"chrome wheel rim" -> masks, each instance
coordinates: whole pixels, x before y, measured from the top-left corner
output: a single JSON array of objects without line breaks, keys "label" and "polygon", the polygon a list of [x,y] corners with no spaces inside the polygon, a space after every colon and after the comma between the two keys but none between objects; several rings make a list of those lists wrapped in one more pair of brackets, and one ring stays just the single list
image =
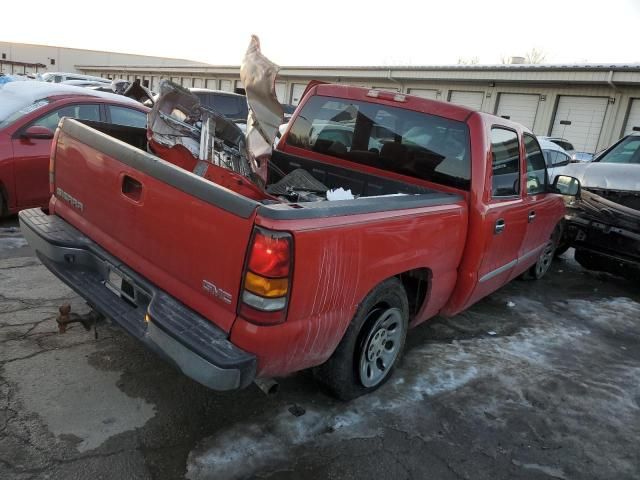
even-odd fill
[{"label": "chrome wheel rim", "polygon": [[376,319],[365,340],[360,354],[359,367],[359,374],[362,385],[367,388],[374,387],[382,382],[389,373],[399,354],[404,334],[404,325],[401,312],[398,308],[374,309],[369,315],[369,321],[372,317]]},{"label": "chrome wheel rim", "polygon": [[549,241],[545,246],[542,253],[537,262],[536,267],[536,276],[540,277],[546,273],[550,267],[553,259],[555,248],[553,241]]}]

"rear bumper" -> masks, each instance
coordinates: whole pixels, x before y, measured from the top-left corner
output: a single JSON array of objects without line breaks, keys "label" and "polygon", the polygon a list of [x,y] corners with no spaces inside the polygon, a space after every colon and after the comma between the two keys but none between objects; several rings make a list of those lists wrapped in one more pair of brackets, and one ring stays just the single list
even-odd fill
[{"label": "rear bumper", "polygon": [[[240,349],[230,342],[225,332],[177,300],[155,286],[112,256],[76,229],[59,217],[45,214],[41,209],[22,210],[19,215],[21,231],[44,265],[80,295],[97,311],[116,322],[129,333],[179,368],[183,373],[202,384],[214,390],[231,390],[245,387],[254,380],[257,362],[255,356]],[[120,290],[109,282],[110,273],[112,278],[124,278]]]}]

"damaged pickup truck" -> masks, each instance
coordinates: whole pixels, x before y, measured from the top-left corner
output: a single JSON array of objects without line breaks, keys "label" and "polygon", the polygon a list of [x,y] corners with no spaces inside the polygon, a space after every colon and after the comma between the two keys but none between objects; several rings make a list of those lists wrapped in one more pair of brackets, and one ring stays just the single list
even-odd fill
[{"label": "damaged pickup truck", "polygon": [[565,168],[565,173],[579,179],[581,183],[581,191],[579,197],[568,203],[568,207],[564,244],[575,247],[575,258],[584,268],[612,273],[636,280],[640,279],[640,134],[632,134],[620,140],[588,164],[571,164]]},{"label": "damaged pickup truck", "polygon": [[95,310],[113,320],[197,381],[217,391],[241,388],[255,380],[277,377],[313,367],[317,378],[340,398],[351,399],[375,389],[386,381],[402,355],[408,330],[438,314],[455,315],[519,275],[540,279],[548,269],[561,234],[564,200],[548,182],[544,158],[535,136],[516,123],[452,104],[365,88],[325,84],[309,87],[274,152],[269,151],[282,116],[274,92],[275,69],[262,59],[244,64],[242,74],[251,112],[245,137],[233,123],[199,105],[196,97],[178,86],[166,82],[149,118],[149,153],[71,119],[63,119],[57,131],[51,157],[49,212],[34,208],[20,213],[21,229],[45,266],[85,298]]}]

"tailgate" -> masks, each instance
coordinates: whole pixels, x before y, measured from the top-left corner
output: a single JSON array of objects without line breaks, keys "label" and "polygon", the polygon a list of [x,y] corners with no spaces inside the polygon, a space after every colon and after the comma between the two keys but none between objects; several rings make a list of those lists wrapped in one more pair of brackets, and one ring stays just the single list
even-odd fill
[{"label": "tailgate", "polygon": [[55,156],[55,212],[128,266],[226,331],[231,329],[235,316],[246,249],[251,235],[257,203],[142,151],[70,119],[65,119],[58,134]]}]

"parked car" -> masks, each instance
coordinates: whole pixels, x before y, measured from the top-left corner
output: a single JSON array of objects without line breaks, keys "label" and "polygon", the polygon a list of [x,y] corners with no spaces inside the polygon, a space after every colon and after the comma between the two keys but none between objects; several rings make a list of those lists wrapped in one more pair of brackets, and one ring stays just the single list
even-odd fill
[{"label": "parked car", "polygon": [[[437,315],[455,315],[516,277],[540,278],[547,272],[559,237],[565,210],[562,197],[548,184],[545,161],[536,137],[518,124],[458,105],[362,88],[325,84],[310,87],[271,158],[266,189],[252,188],[253,198],[240,194],[251,177],[236,175],[223,187],[207,179],[206,169],[197,175],[163,161],[68,118],[61,123],[53,150],[50,212],[32,209],[19,213],[22,231],[45,265],[99,311],[178,366],[187,375],[216,391],[243,388],[255,379],[276,377],[313,367],[317,378],[343,400],[375,390],[387,380],[403,352],[407,330]],[[354,132],[340,137],[315,132],[339,122]],[[186,140],[200,138],[195,126],[173,121]],[[351,189],[350,199],[331,201],[325,189]],[[315,201],[304,201],[296,192],[313,189]],[[391,142],[372,137],[391,129],[394,133]],[[578,181],[560,176],[561,183],[577,190]],[[239,153],[227,144],[234,166]],[[221,167],[202,161],[207,169]]]},{"label": "parked car", "polygon": [[248,109],[246,97],[242,95],[225,91],[200,88],[190,88],[189,90],[198,97],[202,105],[212,108],[231,120],[241,123],[246,123],[248,115]]},{"label": "parked car", "polygon": [[573,162],[587,162],[591,161],[594,156],[594,153],[588,152],[576,151],[573,145],[567,140],[563,138],[557,137],[539,136],[538,139],[540,140],[542,139],[553,143],[557,145],[563,149],[570,157]]},{"label": "parked car", "polygon": [[287,122],[290,120],[297,107],[297,106],[289,104],[282,104],[282,106],[284,114],[284,121]]},{"label": "parked car", "polygon": [[567,224],[565,243],[575,247],[575,259],[585,268],[619,274],[635,280],[640,279],[640,135],[635,133],[624,137],[606,150],[589,164],[572,164],[565,168],[564,173],[578,178],[582,185],[581,193],[577,199],[569,203],[566,220]]},{"label": "parked car", "polygon": [[106,78],[75,73],[55,72],[47,72],[42,74],[38,74],[36,78],[41,81],[53,83],[61,83],[66,81],[75,80],[92,81],[110,84],[111,80]]},{"label": "parked car", "polygon": [[564,174],[564,168],[571,163],[571,156],[561,147],[558,144],[545,139],[545,137],[538,137],[539,144],[542,149],[545,159],[550,182],[553,182],[556,175]]},{"label": "parked car", "polygon": [[13,214],[24,208],[47,207],[50,196],[48,178],[48,171],[51,143],[56,128],[61,118],[66,116],[92,122],[100,122],[145,128],[147,108],[128,98],[112,94],[97,92],[78,87],[38,82],[12,82],[0,87],[0,215]]},{"label": "parked car", "polygon": [[111,84],[94,80],[67,80],[60,82],[61,84],[89,88],[87,87],[102,88],[109,88]]}]

